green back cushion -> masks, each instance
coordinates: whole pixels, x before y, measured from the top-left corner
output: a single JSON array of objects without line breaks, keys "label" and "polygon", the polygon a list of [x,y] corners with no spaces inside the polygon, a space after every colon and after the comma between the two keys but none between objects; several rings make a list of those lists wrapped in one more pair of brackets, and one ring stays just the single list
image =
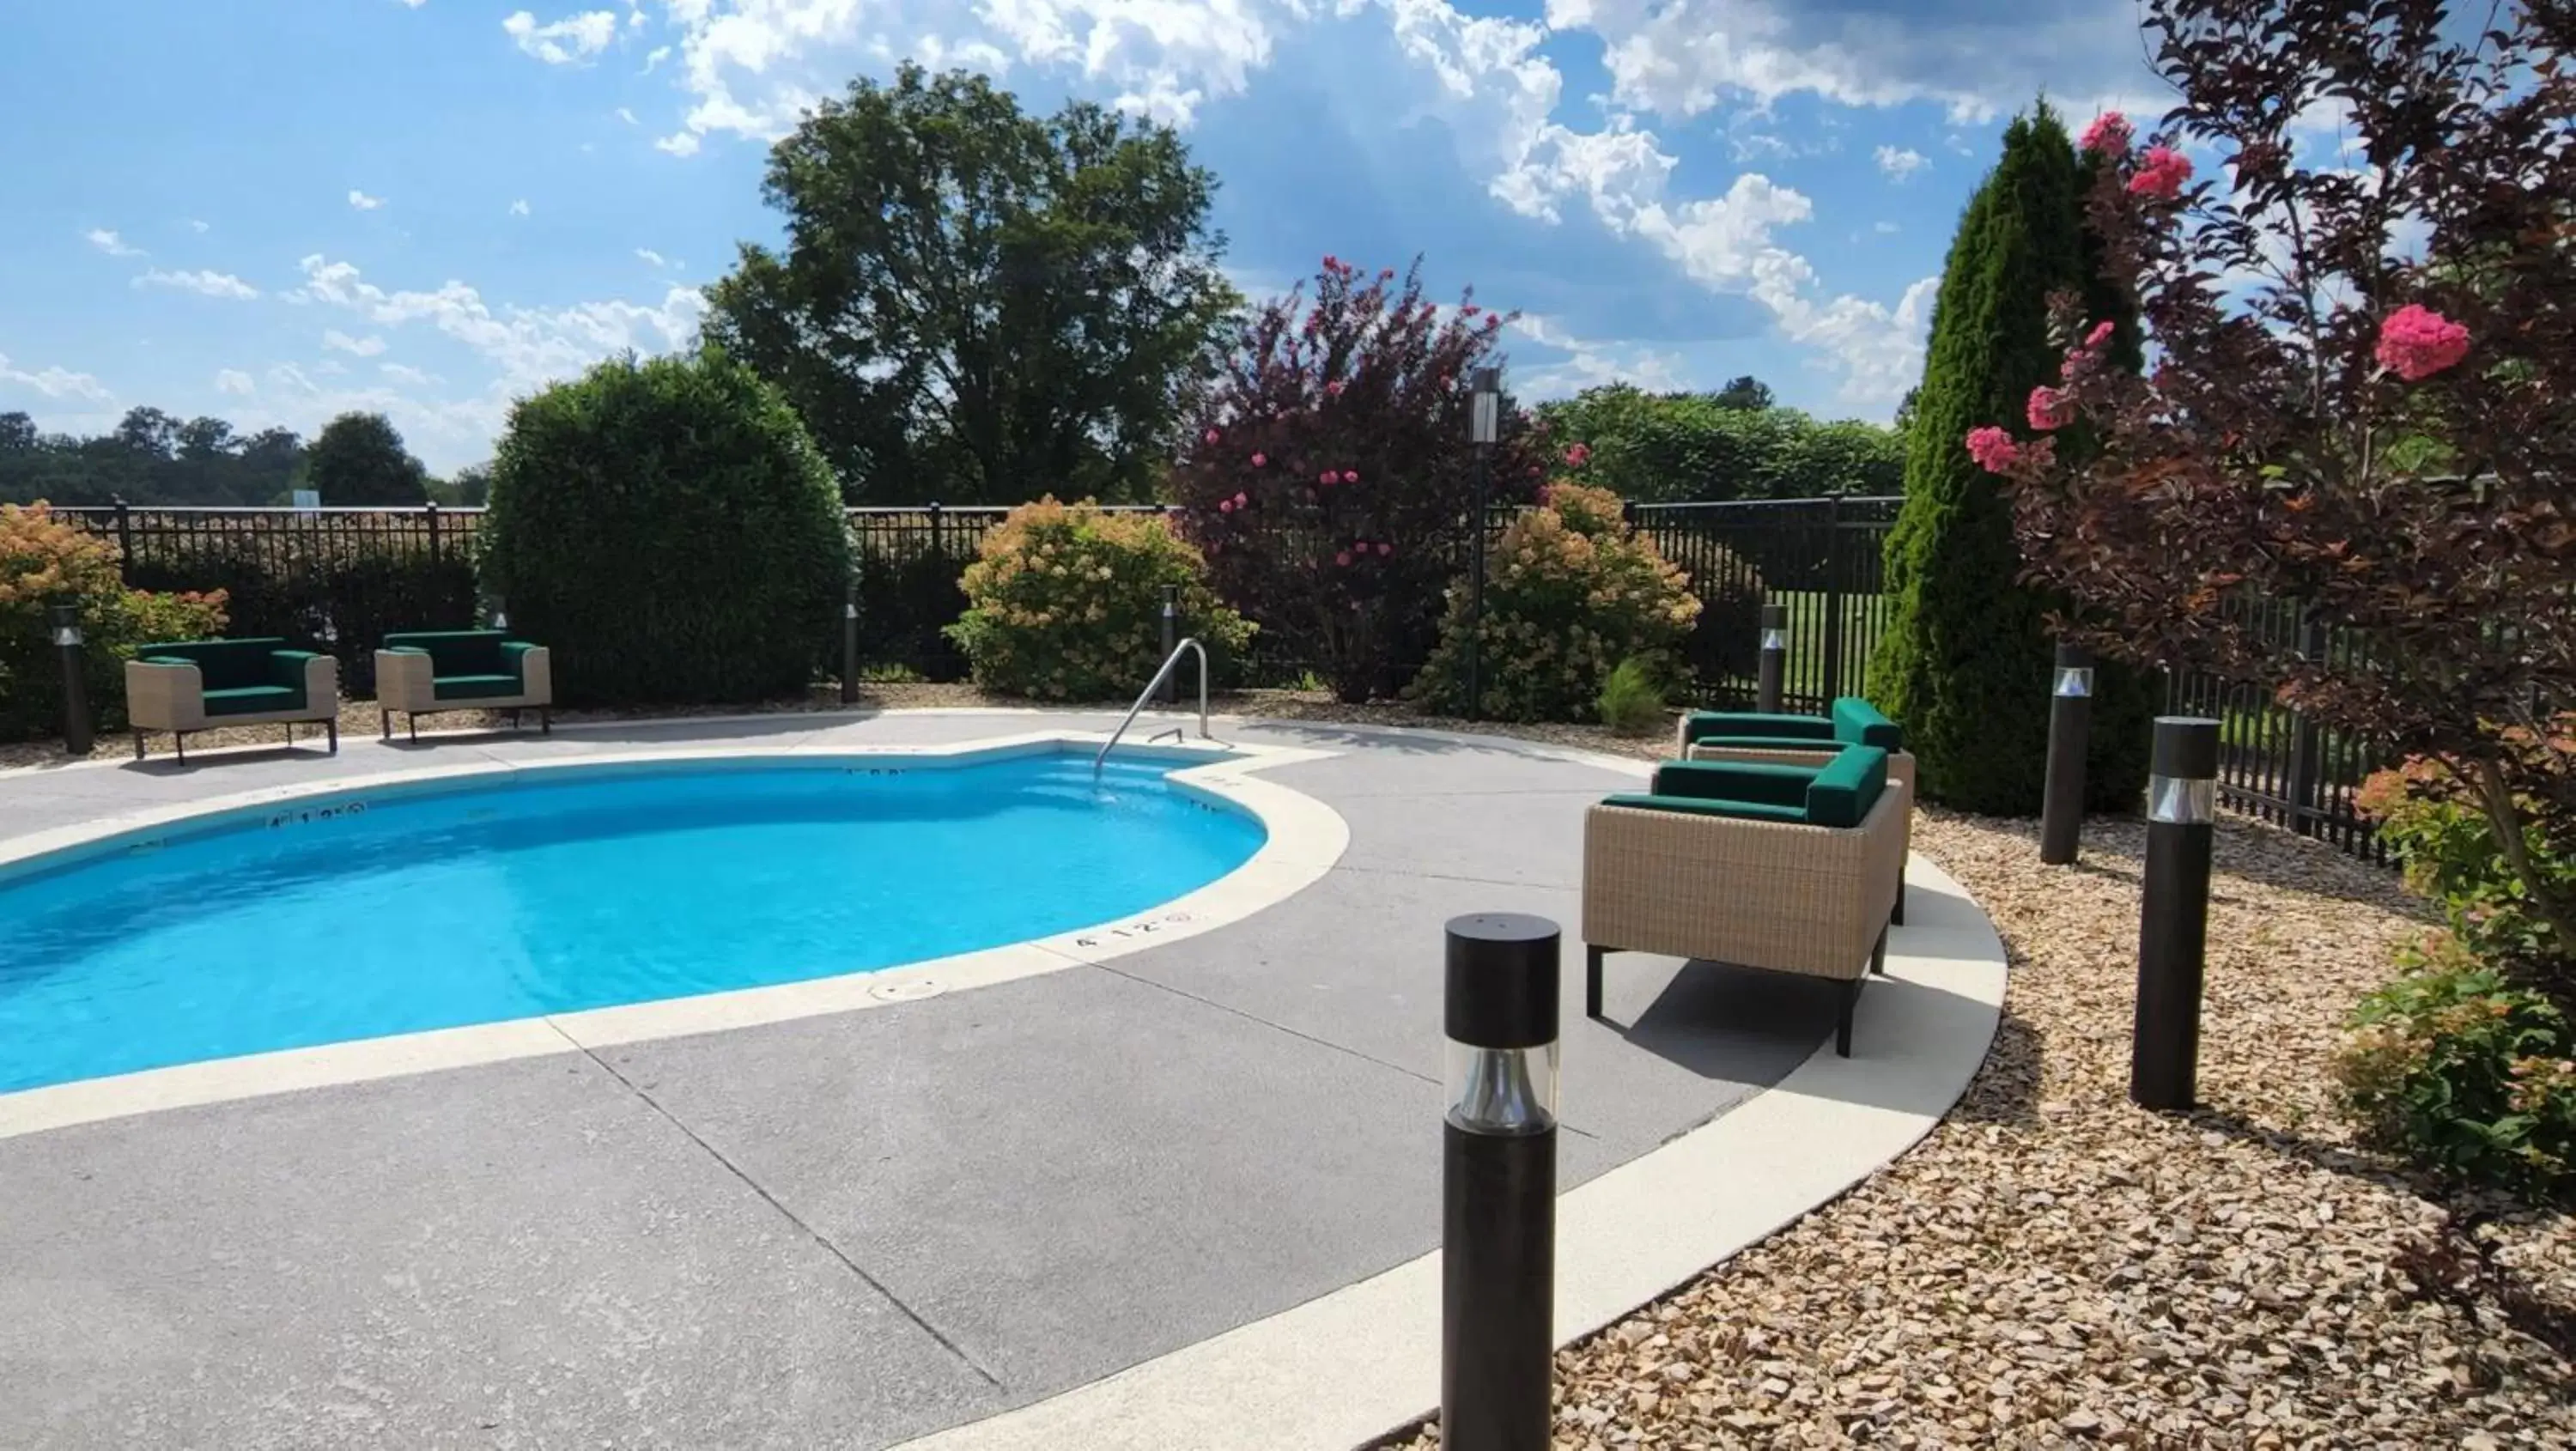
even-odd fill
[{"label": "green back cushion", "polygon": [[1689,718],[1688,739],[1693,742],[1716,739],[1754,738],[1767,740],[1794,739],[1829,741],[1834,740],[1834,723],[1826,718],[1789,714],[1742,712],[1695,712]]},{"label": "green back cushion", "polygon": [[1653,795],[1758,804],[1773,807],[1804,810],[1817,769],[1809,767],[1764,763],[1700,762],[1665,762],[1656,769],[1651,788]]},{"label": "green back cushion", "polygon": [[515,675],[515,664],[504,661],[501,647],[507,636],[497,629],[467,631],[391,633],[384,640],[388,649],[419,649],[431,656],[433,677]]},{"label": "green back cushion", "polygon": [[1869,702],[1857,697],[1840,697],[1831,706],[1832,733],[1835,739],[1847,744],[1874,746],[1890,752],[1903,750],[1902,729]]},{"label": "green back cushion", "polygon": [[1865,819],[1885,788],[1887,751],[1874,746],[1853,746],[1845,748],[1820,770],[1814,772],[1805,794],[1806,819],[1817,826],[1855,828]]},{"label": "green back cushion", "polygon": [[285,647],[283,639],[272,637],[149,643],[136,647],[136,658],[181,660],[197,666],[204,689],[215,690],[284,684],[272,674],[270,654]]},{"label": "green back cushion", "polygon": [[1654,794],[1618,794],[1606,797],[1603,803],[1608,806],[1797,824],[1807,820],[1802,808],[1743,801]]}]

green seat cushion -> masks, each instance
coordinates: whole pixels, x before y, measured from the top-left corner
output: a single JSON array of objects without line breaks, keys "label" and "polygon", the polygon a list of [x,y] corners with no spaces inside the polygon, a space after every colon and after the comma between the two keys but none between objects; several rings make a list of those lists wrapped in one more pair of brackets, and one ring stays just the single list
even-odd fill
[{"label": "green seat cushion", "polygon": [[1818,826],[1845,828],[1860,826],[1885,789],[1887,752],[1875,746],[1847,746],[1820,770],[1814,771],[1805,796],[1805,818]]},{"label": "green seat cushion", "polygon": [[1867,700],[1857,697],[1839,697],[1831,705],[1832,733],[1836,739],[1851,744],[1874,746],[1890,752],[1903,750],[1902,729]]},{"label": "green seat cushion", "polygon": [[1700,762],[1665,762],[1657,768],[1650,787],[1651,795],[1746,802],[1788,808],[1804,808],[1816,768],[1766,763]]},{"label": "green seat cushion", "polygon": [[242,638],[145,643],[136,647],[136,657],[162,663],[194,664],[209,695],[214,691],[277,684],[272,672],[271,654],[284,648],[282,637],[248,637]]},{"label": "green seat cushion", "polygon": [[1729,736],[1720,738],[1703,738],[1693,743],[1731,750],[1777,751],[1792,751],[1816,753],[1820,755],[1836,752],[1844,748],[1844,743],[1833,739],[1805,738],[1766,738]]},{"label": "green seat cushion", "polygon": [[1833,722],[1822,717],[1775,713],[1702,711],[1692,713],[1687,719],[1686,738],[1693,742],[1716,738],[1806,739],[1828,741],[1834,738]]},{"label": "green seat cushion", "polygon": [[1807,819],[1805,811],[1799,807],[1715,798],[1653,794],[1617,794],[1605,798],[1602,805],[1708,816],[1798,824],[1804,824]]},{"label": "green seat cushion", "polygon": [[210,717],[268,713],[303,708],[304,700],[303,691],[274,685],[252,685],[206,690],[203,695],[204,711]]},{"label": "green seat cushion", "polygon": [[433,678],[433,694],[436,699],[477,699],[514,696],[521,693],[520,679],[514,674],[466,674],[451,676],[437,676]]}]

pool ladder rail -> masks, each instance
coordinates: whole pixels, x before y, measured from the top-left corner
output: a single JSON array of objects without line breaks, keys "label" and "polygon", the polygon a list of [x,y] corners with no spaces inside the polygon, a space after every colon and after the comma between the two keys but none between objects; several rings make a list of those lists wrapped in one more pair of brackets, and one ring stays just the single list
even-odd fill
[{"label": "pool ladder rail", "polygon": [[[1196,653],[1199,667],[1198,692],[1199,735],[1202,740],[1214,740],[1209,728],[1208,688],[1210,671],[1207,654],[1198,638],[1190,637],[1180,641],[1139,695],[1107,742],[1101,747],[1094,760],[1095,780],[1100,776],[1106,759],[1146,705],[1164,685],[1185,655]],[[1186,741],[1186,733],[1180,726],[1149,736],[1148,745],[1158,742],[1167,735],[1176,740]]]}]

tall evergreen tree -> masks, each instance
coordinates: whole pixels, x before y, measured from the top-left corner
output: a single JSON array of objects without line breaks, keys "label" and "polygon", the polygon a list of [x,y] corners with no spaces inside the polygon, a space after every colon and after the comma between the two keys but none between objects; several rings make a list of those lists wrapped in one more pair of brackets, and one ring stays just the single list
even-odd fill
[{"label": "tall evergreen tree", "polygon": [[[1936,300],[1928,356],[1907,444],[1906,502],[1886,545],[1887,588],[1895,601],[1889,627],[1871,662],[1870,685],[1877,702],[1904,725],[1926,799],[1989,814],[2033,815],[2043,798],[2052,642],[2045,620],[2055,601],[2017,583],[2022,569],[2005,482],[1976,465],[1963,446],[1967,433],[1983,426],[2023,427],[2032,388],[2057,382],[2061,352],[2048,338],[2048,298],[2061,290],[2104,299],[2083,221],[2083,165],[2060,119],[2043,103],[2008,127],[2000,158],[1962,216]],[[2094,809],[2131,808],[2144,788],[2151,689],[2127,671],[2097,673],[2089,783]],[[2135,321],[2103,313],[2119,325],[2121,346],[2133,363],[2137,346]]]}]

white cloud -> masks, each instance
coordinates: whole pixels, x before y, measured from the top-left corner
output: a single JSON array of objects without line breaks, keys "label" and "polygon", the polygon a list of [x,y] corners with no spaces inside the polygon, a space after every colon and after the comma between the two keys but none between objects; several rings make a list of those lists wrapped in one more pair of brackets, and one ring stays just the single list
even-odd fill
[{"label": "white cloud", "polygon": [[615,114],[622,122],[631,126],[641,124],[634,112],[628,107],[621,106],[616,109]]},{"label": "white cloud", "polygon": [[1889,145],[1879,145],[1874,154],[1879,169],[1893,181],[1902,182],[1908,179],[1915,173],[1929,166],[1929,157],[1910,148],[1900,148]]},{"label": "white cloud", "polygon": [[214,386],[219,393],[240,396],[250,396],[257,390],[255,381],[248,372],[232,369],[218,370],[214,380]]},{"label": "white cloud", "polygon": [[401,0],[399,1],[407,7],[417,9],[426,3],[426,0]]},{"label": "white cloud", "polygon": [[191,218],[186,220],[186,225],[194,232],[201,235],[210,231],[210,224],[202,220]]},{"label": "white cloud", "polygon": [[0,354],[0,388],[15,387],[29,389],[50,399],[79,398],[97,402],[110,402],[114,396],[95,376],[53,366],[34,372],[20,370],[12,365],[6,354]]},{"label": "white cloud", "polygon": [[361,190],[353,188],[347,194],[347,201],[352,208],[363,211],[371,211],[382,207],[385,203],[383,198],[370,195]]},{"label": "white cloud", "polygon": [[648,52],[642,74],[649,74],[671,55],[673,47],[667,45],[656,47]]},{"label": "white cloud", "polygon": [[92,229],[84,233],[85,239],[95,247],[111,256],[124,257],[135,257],[147,255],[142,249],[134,247],[123,241],[118,232],[110,229]]},{"label": "white cloud", "polygon": [[634,255],[652,267],[658,269],[681,270],[684,265],[663,256],[652,249],[639,247],[634,249]]},{"label": "white cloud", "polygon": [[1872,229],[1877,233],[1883,235],[1892,235],[1897,233],[1902,229],[1896,222],[1883,220],[1875,223]]},{"label": "white cloud", "polygon": [[[618,22],[615,13],[603,10],[587,12],[540,24],[530,12],[522,10],[505,17],[503,28],[522,52],[553,66],[581,62],[605,49],[616,36]],[[683,7],[696,0],[679,0]]]},{"label": "white cloud", "polygon": [[439,376],[405,364],[397,363],[386,363],[379,366],[379,371],[386,377],[400,383],[415,387],[428,387],[442,384],[445,380]]},{"label": "white cloud", "polygon": [[532,213],[529,203],[524,199],[517,199],[512,202],[508,210],[510,215],[517,217],[527,217]]},{"label": "white cloud", "polygon": [[375,336],[354,337],[337,329],[329,329],[324,332],[322,341],[325,348],[348,353],[360,357],[372,357],[383,353],[388,346],[382,338]]},{"label": "white cloud", "polygon": [[695,133],[684,131],[656,139],[655,147],[673,155],[683,157],[694,156],[700,150],[701,142]]},{"label": "white cloud", "polygon": [[1588,340],[1569,334],[1556,320],[1540,315],[1522,315],[1509,326],[1537,346],[1567,354],[1562,361],[1515,368],[1512,386],[1515,395],[1539,399],[1569,396],[1598,385],[1623,381],[1651,391],[1677,391],[1689,386],[1689,367],[1681,355],[1638,345]]},{"label": "white cloud", "polygon": [[239,300],[251,300],[260,296],[259,290],[232,275],[209,270],[187,271],[167,271],[154,269],[135,277],[131,284],[136,287],[155,286],[196,292],[206,296]]}]

